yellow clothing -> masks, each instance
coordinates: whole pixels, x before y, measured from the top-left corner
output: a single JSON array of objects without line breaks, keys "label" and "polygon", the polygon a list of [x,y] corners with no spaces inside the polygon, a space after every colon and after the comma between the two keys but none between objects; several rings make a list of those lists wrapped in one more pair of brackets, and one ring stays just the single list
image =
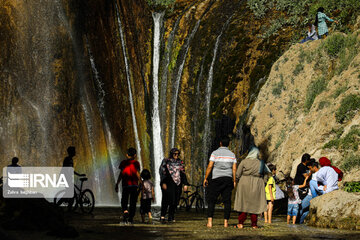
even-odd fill
[{"label": "yellow clothing", "polygon": [[274,201],[276,198],[276,190],[275,181],[273,177],[270,177],[268,181],[267,182],[265,189],[266,196],[266,200],[271,200],[270,192],[269,189],[269,185],[272,185],[272,193]]}]

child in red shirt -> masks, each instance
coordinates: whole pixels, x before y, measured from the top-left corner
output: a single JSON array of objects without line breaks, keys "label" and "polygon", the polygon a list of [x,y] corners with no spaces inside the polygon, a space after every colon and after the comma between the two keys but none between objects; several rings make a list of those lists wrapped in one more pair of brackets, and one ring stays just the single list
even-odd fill
[{"label": "child in red shirt", "polygon": [[[127,159],[121,161],[119,168],[120,170],[119,176],[115,187],[115,191],[118,192],[118,186],[121,180],[122,182],[122,192],[121,205],[123,213],[123,219],[124,223],[133,223],[133,217],[135,216],[137,197],[138,199],[138,191],[139,181],[141,181],[140,176],[140,165],[136,158],[137,153],[135,148],[129,148],[127,152]],[[128,206],[129,196],[130,198],[130,206],[128,211]]]}]

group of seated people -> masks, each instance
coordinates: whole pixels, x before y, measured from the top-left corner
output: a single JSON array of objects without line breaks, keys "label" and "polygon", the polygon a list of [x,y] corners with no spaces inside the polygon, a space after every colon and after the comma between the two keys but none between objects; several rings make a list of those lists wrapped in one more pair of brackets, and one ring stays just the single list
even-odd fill
[{"label": "group of seated people", "polygon": [[[328,193],[338,189],[338,182],[342,180],[343,172],[339,169],[331,165],[331,161],[325,157],[321,157],[318,162],[313,158],[311,158],[309,154],[305,153],[302,157],[301,163],[298,165],[295,177],[293,181],[292,187],[297,186],[298,190],[299,198],[298,205],[299,203],[299,210],[300,223],[303,223],[305,219],[309,212],[310,200],[320,195]],[[295,222],[297,214],[290,214],[290,216],[293,216],[293,223]],[[289,211],[288,214],[289,217]]]}]

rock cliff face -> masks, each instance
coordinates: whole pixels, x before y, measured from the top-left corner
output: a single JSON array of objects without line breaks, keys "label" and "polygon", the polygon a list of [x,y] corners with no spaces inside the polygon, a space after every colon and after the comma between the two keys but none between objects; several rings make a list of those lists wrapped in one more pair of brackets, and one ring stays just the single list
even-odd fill
[{"label": "rock cliff face", "polygon": [[283,54],[273,66],[266,82],[261,89],[251,111],[247,122],[251,127],[251,132],[254,136],[255,143],[263,148],[269,158],[268,160],[276,164],[280,170],[287,174],[295,175],[296,167],[300,162],[302,154],[306,152],[316,159],[325,156],[332,160],[333,164],[346,172],[344,181],[359,181],[359,175],[360,163],[359,158],[360,132],[360,104],[360,82],[359,67],[360,61],[359,48],[359,30],[349,35],[334,33],[327,39],[293,45],[288,51]]}]

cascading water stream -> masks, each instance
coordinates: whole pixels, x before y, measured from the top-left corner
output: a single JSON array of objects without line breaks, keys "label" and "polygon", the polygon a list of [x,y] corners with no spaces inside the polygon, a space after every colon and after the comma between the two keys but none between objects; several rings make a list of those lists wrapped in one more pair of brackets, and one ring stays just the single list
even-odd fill
[{"label": "cascading water stream", "polygon": [[[88,52],[89,57],[92,70],[94,77],[98,95],[98,100],[97,102],[101,118],[103,122],[104,128],[104,133],[106,141],[107,151],[110,158],[113,171],[114,175],[114,179],[115,181],[118,171],[118,166],[115,165],[118,160],[119,156],[115,142],[112,137],[112,135],[105,114],[105,103],[104,98],[106,94],[103,88],[104,83],[101,81],[96,67],[94,58],[86,37],[86,45]],[[97,191],[100,195],[101,191],[100,176],[99,168],[95,161],[94,163],[95,169],[94,173]]]},{"label": "cascading water stream", "polygon": [[[91,97],[88,90],[87,86],[85,83],[86,81],[82,63],[83,59],[83,55],[78,46],[79,45],[77,41],[74,33],[63,10],[64,9],[59,9],[60,17],[64,23],[66,29],[70,37],[76,58],[75,59],[76,68],[79,73],[80,89],[79,91],[80,95],[80,101],[84,112],[88,136],[91,153],[93,168],[94,179],[92,180],[95,184],[97,194],[95,195],[95,199],[97,203],[102,203],[102,201],[107,201],[110,198],[114,196],[112,192],[107,192],[101,191],[101,187],[105,184],[113,184],[115,177],[116,179],[115,172],[117,168],[117,158],[109,158],[111,166],[110,171],[110,175],[106,170],[108,169],[101,169],[101,171],[105,170],[105,176],[109,176],[111,181],[105,183],[103,177],[101,173],[97,173],[99,161],[97,160],[101,160],[100,152],[97,151],[100,149],[98,144],[96,141],[101,134],[98,128],[94,128],[94,123],[96,123],[96,119],[97,115],[91,104]],[[105,136],[109,136],[110,130],[108,126],[106,131]],[[119,197],[113,199],[118,203]],[[98,76],[98,72],[93,69],[94,73]],[[104,203],[108,205],[108,202]],[[111,140],[111,134],[110,137]]]},{"label": "cascading water stream", "polygon": [[175,130],[176,120],[176,115],[177,103],[180,85],[182,75],[187,55],[190,45],[190,43],[194,36],[200,25],[200,20],[198,20],[194,28],[189,36],[186,41],[185,45],[184,46],[185,50],[182,60],[181,58],[181,63],[178,70],[174,86],[174,89],[171,112],[171,135],[170,148],[174,147],[175,142],[176,128]]},{"label": "cascading water stream", "polygon": [[160,119],[163,124],[162,127],[162,131],[164,132],[166,110],[166,103],[167,105],[166,96],[169,70],[168,69],[170,63],[170,59],[172,54],[172,48],[174,40],[175,35],[177,30],[182,16],[180,16],[176,21],[168,38],[164,56],[164,63],[162,69],[163,71],[161,80],[160,99],[160,109],[159,107],[160,113]]},{"label": "cascading water stream", "polygon": [[137,151],[138,160],[140,164],[140,168],[142,169],[141,148],[140,141],[139,141],[137,125],[135,113],[131,83],[131,77],[129,65],[126,50],[126,44],[125,37],[123,31],[122,24],[120,19],[120,15],[117,3],[115,0],[115,4],[117,16],[118,25],[120,34],[120,37],[124,59],[126,74],[127,83],[128,85],[129,99],[131,110],[132,119],[135,138],[135,142]]},{"label": "cascading water stream", "polygon": [[[198,135],[198,129],[199,129],[198,125],[198,121],[200,109],[200,98],[202,94],[201,95],[200,88],[201,82],[203,78],[204,66],[206,53],[204,56],[201,64],[199,76],[197,80],[196,86],[196,90],[195,109],[196,109],[194,115],[193,121],[194,125],[193,130],[193,134],[192,139],[193,143],[191,147],[191,157],[193,157],[195,152],[196,144],[196,139]],[[191,176],[195,176],[193,174],[193,166],[191,169]]]},{"label": "cascading water stream", "polygon": [[213,74],[214,66],[217,56],[218,49],[221,38],[224,31],[227,27],[228,26],[233,15],[229,17],[229,18],[223,26],[220,33],[217,38],[216,41],[213,53],[213,58],[210,66],[208,78],[206,86],[206,95],[205,99],[206,111],[206,117],[204,131],[203,143],[204,157],[203,163],[204,171],[204,176],[206,170],[208,159],[209,143],[210,143],[209,139],[210,135],[210,111],[211,97],[213,78]]},{"label": "cascading water stream", "polygon": [[158,78],[160,58],[160,46],[161,42],[160,37],[160,26],[161,28],[164,12],[159,13],[155,12],[152,15],[154,23],[154,41],[153,52],[153,106],[152,117],[153,147],[154,164],[155,180],[155,192],[156,204],[159,205],[161,197],[160,180],[159,168],[164,156],[163,149],[163,145],[161,137],[161,128],[159,112],[159,83]]}]

